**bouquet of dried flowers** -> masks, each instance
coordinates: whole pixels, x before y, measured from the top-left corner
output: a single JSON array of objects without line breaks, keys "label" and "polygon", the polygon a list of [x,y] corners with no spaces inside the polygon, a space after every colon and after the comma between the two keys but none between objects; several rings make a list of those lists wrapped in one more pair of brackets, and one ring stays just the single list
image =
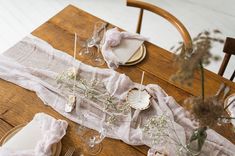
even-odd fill
[{"label": "bouquet of dried flowers", "polygon": [[[192,97],[185,100],[186,104],[191,107],[190,109],[191,113],[196,121],[198,121],[200,127],[195,131],[190,139],[190,141],[198,140],[198,150],[201,150],[203,144],[206,138],[205,132],[208,127],[212,127],[220,121],[229,122],[227,121],[233,118],[223,116],[225,111],[227,107],[224,108],[222,99],[221,101],[218,96],[205,97],[204,92],[204,78],[205,80],[204,71],[204,65],[208,65],[212,60],[217,60],[220,58],[211,54],[210,51],[213,42],[224,43],[223,39],[216,37],[211,37],[211,34],[215,35],[222,33],[218,30],[214,30],[212,33],[208,31],[203,32],[198,34],[193,40],[193,45],[192,49],[188,50],[184,49],[183,43],[180,43],[180,46],[176,50],[176,52],[181,51],[175,55],[175,62],[178,66],[178,70],[171,78],[172,80],[180,83],[181,84],[191,85],[193,80],[195,71],[200,69],[201,77],[201,95],[198,97]],[[174,49],[174,47],[171,48]]]}]

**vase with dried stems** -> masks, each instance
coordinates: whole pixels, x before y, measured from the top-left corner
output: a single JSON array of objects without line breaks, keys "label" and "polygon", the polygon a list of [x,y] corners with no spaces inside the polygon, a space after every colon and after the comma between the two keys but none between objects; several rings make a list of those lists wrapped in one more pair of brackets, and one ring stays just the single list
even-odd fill
[{"label": "vase with dried stems", "polygon": [[[194,130],[191,136],[187,145],[188,150],[191,155],[200,155],[202,148],[207,136],[207,129],[219,124],[223,123],[227,123],[234,118],[224,115],[225,111],[228,107],[227,105],[224,109],[223,103],[223,99],[219,98],[218,94],[209,97],[205,97],[205,92],[204,94],[205,86],[204,81],[205,77],[204,72],[204,65],[208,65],[213,59],[215,61],[219,59],[219,57],[211,54],[210,51],[212,47],[212,42],[224,43],[223,39],[219,37],[210,37],[213,36],[218,36],[221,32],[218,30],[213,30],[212,32],[206,31],[198,34],[193,40],[193,45],[192,49],[185,49],[182,43],[179,44],[181,45],[177,48],[172,47],[171,49],[175,49],[176,53],[175,62],[177,64],[178,68],[177,72],[170,78],[174,81],[184,85],[185,84],[189,86],[193,84],[192,83],[194,78],[194,74],[196,70],[200,70],[201,80],[201,95],[197,97],[191,97],[185,100],[185,104],[189,107],[192,117],[198,124],[198,128]],[[177,53],[180,49],[181,51]]]}]

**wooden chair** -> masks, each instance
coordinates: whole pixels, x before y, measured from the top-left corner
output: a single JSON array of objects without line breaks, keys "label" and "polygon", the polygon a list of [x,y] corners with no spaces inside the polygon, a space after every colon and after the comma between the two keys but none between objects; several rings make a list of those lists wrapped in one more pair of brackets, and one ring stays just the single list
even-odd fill
[{"label": "wooden chair", "polygon": [[191,50],[192,48],[192,41],[189,33],[185,27],[178,19],[168,12],[158,7],[148,3],[144,2],[140,0],[127,0],[127,6],[130,6],[140,8],[140,12],[138,22],[136,33],[140,33],[141,29],[143,15],[143,11],[146,10],[147,10],[154,13],[159,15],[160,16],[164,18],[172,24],[174,25],[181,35],[183,39],[184,45],[185,50]]},{"label": "wooden chair", "polygon": [[[231,55],[235,55],[235,38],[233,38],[227,37],[224,45],[223,51],[225,54],[224,58],[219,70],[218,74],[222,76],[223,76],[225,70],[230,59]],[[234,71],[230,79],[232,82],[235,76],[235,68]]]}]

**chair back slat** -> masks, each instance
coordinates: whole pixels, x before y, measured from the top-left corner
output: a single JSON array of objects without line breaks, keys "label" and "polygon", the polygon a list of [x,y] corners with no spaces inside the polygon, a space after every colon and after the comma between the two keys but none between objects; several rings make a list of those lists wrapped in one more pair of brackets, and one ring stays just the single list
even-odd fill
[{"label": "chair back slat", "polygon": [[139,33],[140,35],[142,25],[143,13],[143,9],[141,8],[140,10],[138,22],[137,27],[136,33]]},{"label": "chair back slat", "polygon": [[235,38],[227,37],[226,39],[226,43],[225,41],[223,52],[228,54],[235,55]]},{"label": "chair back slat", "polygon": [[225,70],[227,66],[231,56],[230,54],[225,54],[224,58],[220,67],[218,74],[219,75],[223,76]]},{"label": "chair back slat", "polygon": [[[218,73],[218,75],[219,75],[223,76],[224,72],[225,71],[229,61],[231,57],[231,55],[235,55],[235,39],[230,37],[227,37],[225,41],[225,42],[224,46],[223,51],[225,54],[225,56],[224,57]],[[230,78],[230,79],[232,82],[235,76],[235,69],[231,77]]]},{"label": "chair back slat", "polygon": [[235,76],[235,69],[231,77],[230,78],[230,79],[232,82]]}]

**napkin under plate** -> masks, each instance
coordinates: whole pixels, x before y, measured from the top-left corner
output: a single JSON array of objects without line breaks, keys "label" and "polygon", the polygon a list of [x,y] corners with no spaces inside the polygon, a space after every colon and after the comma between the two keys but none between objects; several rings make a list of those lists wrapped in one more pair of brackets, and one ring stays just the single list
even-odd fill
[{"label": "napkin under plate", "polygon": [[68,124],[66,121],[61,120],[57,120],[54,118],[44,113],[39,113],[34,116],[34,117],[32,121],[31,121],[24,127],[11,138],[4,143],[0,149],[0,155],[12,155],[17,156],[22,154],[23,153],[28,156],[48,156],[52,154],[52,148],[53,144],[55,144],[59,142],[66,133],[66,131]]},{"label": "napkin under plate", "polygon": [[109,68],[116,69],[120,64],[124,64],[130,59],[143,43],[144,40],[146,40],[146,38],[138,34],[135,34],[127,32],[121,32],[117,29],[119,28],[113,28],[108,30],[105,35],[105,40],[103,45],[102,46],[102,54]]}]

